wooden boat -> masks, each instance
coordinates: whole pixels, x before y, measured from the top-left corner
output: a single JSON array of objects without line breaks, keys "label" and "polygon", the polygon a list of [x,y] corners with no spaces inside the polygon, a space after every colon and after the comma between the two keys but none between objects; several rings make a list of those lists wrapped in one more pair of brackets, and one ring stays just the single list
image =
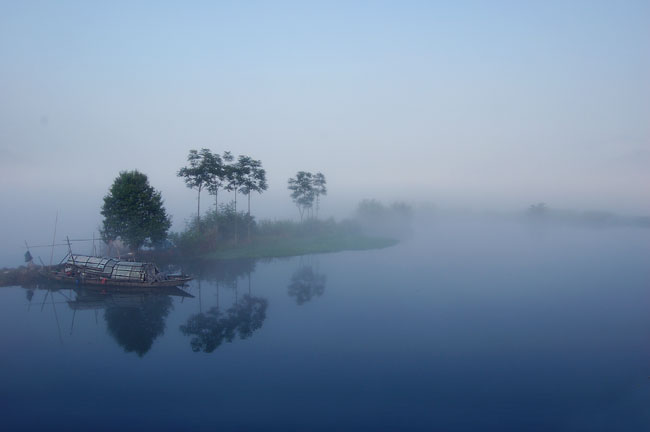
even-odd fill
[{"label": "wooden boat", "polygon": [[101,287],[137,288],[142,289],[160,287],[175,287],[183,285],[193,278],[183,275],[175,275],[162,272],[152,263],[124,261],[108,258],[70,254],[66,262],[54,268],[44,272],[44,276],[52,281],[77,285]]}]

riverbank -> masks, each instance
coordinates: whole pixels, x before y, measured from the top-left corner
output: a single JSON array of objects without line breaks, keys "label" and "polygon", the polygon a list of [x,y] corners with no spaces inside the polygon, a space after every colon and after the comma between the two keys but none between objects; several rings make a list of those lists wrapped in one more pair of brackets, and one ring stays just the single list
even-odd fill
[{"label": "riverbank", "polygon": [[213,212],[206,215],[202,220],[199,231],[196,220],[190,221],[185,231],[171,234],[170,238],[175,246],[171,253],[178,260],[190,259],[213,260],[271,258],[306,255],[310,254],[339,252],[349,250],[360,250],[379,249],[395,245],[399,241],[380,235],[369,235],[365,233],[358,222],[353,220],[336,221],[332,218],[325,220],[310,219],[303,222],[298,222],[289,220],[261,221],[248,220],[246,214],[223,211],[217,215]]},{"label": "riverbank", "polygon": [[[268,234],[262,237],[258,237],[249,242],[244,240],[238,244],[225,244],[206,252],[197,252],[197,249],[175,248],[164,250],[153,250],[139,251],[133,258],[139,261],[153,262],[160,265],[171,264],[178,264],[193,259],[204,261],[275,258],[347,251],[356,251],[380,249],[396,245],[399,241],[395,239],[384,237],[369,236],[361,233],[339,230],[328,230],[310,234],[303,232],[285,232],[281,234]],[[6,268],[0,269],[0,286],[26,285],[34,285],[40,281],[41,275],[37,267],[30,267],[23,266],[16,268]]]},{"label": "riverbank", "polygon": [[37,267],[31,267],[21,266],[16,268],[4,268],[0,269],[0,287],[7,286],[26,286],[35,284],[40,281],[41,275]]},{"label": "riverbank", "polygon": [[349,235],[343,234],[335,235],[320,235],[297,237],[266,238],[233,246],[225,246],[200,257],[206,259],[230,259],[253,258],[270,258],[296,256],[321,253],[329,253],[345,251],[354,251],[386,248],[397,244],[398,240],[380,237],[374,237],[358,234]]}]

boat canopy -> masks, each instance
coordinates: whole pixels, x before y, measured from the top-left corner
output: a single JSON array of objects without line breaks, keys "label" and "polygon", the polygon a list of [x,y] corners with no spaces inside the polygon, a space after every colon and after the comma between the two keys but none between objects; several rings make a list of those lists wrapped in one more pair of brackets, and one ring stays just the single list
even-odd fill
[{"label": "boat canopy", "polygon": [[71,255],[66,264],[72,266],[108,279],[130,281],[138,281],[143,282],[147,279],[147,275],[157,273],[154,265],[150,263],[123,261],[119,261],[115,259],[80,255]]}]

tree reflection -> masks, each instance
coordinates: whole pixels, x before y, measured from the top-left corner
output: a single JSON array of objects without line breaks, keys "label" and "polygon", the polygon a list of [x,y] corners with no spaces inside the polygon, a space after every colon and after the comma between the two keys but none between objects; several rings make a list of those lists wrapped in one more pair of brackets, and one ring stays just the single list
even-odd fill
[{"label": "tree reflection", "polygon": [[105,310],[104,317],[106,321],[108,331],[123,348],[125,352],[135,352],[141,357],[151,349],[154,340],[163,334],[165,329],[165,320],[172,307],[171,296],[149,295],[141,298],[141,303],[137,306],[118,306],[112,305]]},{"label": "tree reflection", "polygon": [[326,275],[314,271],[312,266],[303,266],[293,273],[290,283],[288,286],[288,293],[290,297],[295,297],[296,303],[301,305],[309,301],[315,296],[320,296],[324,293],[326,280]]},{"label": "tree reflection", "polygon": [[183,266],[183,271],[194,275],[196,280],[203,280],[209,282],[218,283],[224,286],[234,286],[238,278],[255,271],[256,264],[256,260],[250,259],[234,259],[230,260],[205,262],[201,261],[195,261],[187,263]]},{"label": "tree reflection", "polygon": [[191,315],[186,324],[180,326],[181,333],[192,337],[190,343],[193,351],[211,353],[224,342],[232,342],[238,334],[240,339],[245,339],[251,336],[254,331],[261,328],[266,317],[266,310],[269,303],[266,299],[244,295],[242,299],[224,312],[220,311],[218,307],[210,308],[207,312]]},{"label": "tree reflection", "polygon": [[147,296],[139,307],[110,307],[106,309],[104,316],[107,323],[108,332],[112,335],[120,346],[127,352],[135,352],[141,357],[151,349],[154,340],[163,334],[165,329],[165,319],[171,310],[172,302],[170,296]]},{"label": "tree reflection", "polygon": [[165,330],[165,321],[172,308],[172,295],[186,297],[190,295],[176,288],[167,290],[163,293],[157,292],[142,292],[136,293],[110,289],[98,290],[76,289],[76,298],[68,302],[69,307],[75,311],[84,310],[96,310],[105,309],[104,316],[107,326],[107,331],[126,352],[134,352],[141,357],[150,350],[155,339],[162,335]]},{"label": "tree reflection", "polygon": [[256,264],[256,260],[252,259],[232,259],[234,260],[212,261],[208,262],[198,260],[184,264],[183,270],[194,276],[197,284],[199,301],[199,311],[203,313],[202,300],[202,282],[207,282],[216,286],[218,298],[220,288],[224,288],[233,290],[237,296],[238,283],[239,279],[245,275],[249,275],[255,271]]}]

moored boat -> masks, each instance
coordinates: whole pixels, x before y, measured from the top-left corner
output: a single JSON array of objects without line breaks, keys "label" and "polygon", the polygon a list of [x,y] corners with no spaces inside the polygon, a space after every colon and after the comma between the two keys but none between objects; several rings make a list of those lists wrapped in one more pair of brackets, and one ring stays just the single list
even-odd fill
[{"label": "moored boat", "polygon": [[169,274],[161,271],[152,263],[123,261],[112,258],[99,257],[70,254],[66,262],[54,268],[44,272],[45,277],[53,281],[78,285],[100,286],[107,286],[125,288],[139,288],[172,287],[180,286],[193,279],[185,275]]}]

